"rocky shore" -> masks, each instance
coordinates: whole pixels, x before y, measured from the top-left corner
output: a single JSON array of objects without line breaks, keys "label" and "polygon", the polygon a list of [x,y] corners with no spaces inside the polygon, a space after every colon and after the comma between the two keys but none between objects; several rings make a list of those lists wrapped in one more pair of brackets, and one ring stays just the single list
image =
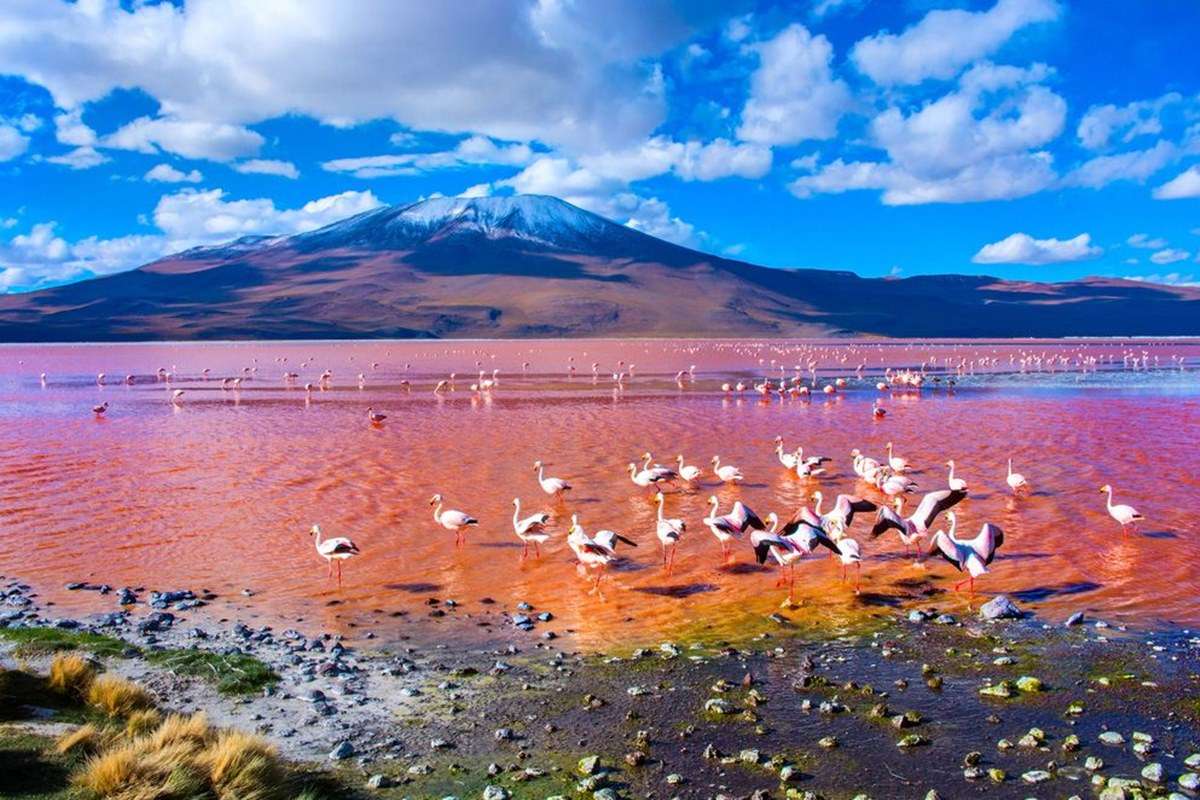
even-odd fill
[{"label": "rocky shore", "polygon": [[737,640],[677,639],[605,654],[575,652],[568,633],[554,631],[554,609],[500,607],[485,600],[426,599],[426,609],[440,623],[436,635],[415,623],[407,641],[383,645],[367,630],[350,642],[323,631],[248,626],[214,613],[214,597],[200,590],[150,591],[78,584],[72,589],[95,592],[97,614],[77,619],[57,618],[32,587],[10,578],[0,580],[0,662],[38,665],[52,649],[71,647],[92,651],[110,671],[145,685],[170,709],[207,711],[213,722],[263,733],[291,760],[319,765],[345,787],[337,796],[433,798],[856,798],[1196,797],[1200,781],[1200,642],[1187,631],[1133,632],[1079,615],[1067,625],[1045,626],[999,597],[969,616],[891,608],[831,637],[801,626],[804,610],[786,609],[765,619],[747,620],[747,634]]}]

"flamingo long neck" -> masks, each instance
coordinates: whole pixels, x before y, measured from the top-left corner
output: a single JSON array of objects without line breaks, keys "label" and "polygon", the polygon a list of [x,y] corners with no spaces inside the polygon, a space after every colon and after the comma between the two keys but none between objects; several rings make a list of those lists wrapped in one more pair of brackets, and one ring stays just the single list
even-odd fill
[{"label": "flamingo long neck", "polygon": [[956,532],[957,520],[957,516],[952,516],[949,521],[949,527],[948,536],[953,539]]},{"label": "flamingo long neck", "polygon": [[948,483],[952,483],[954,479],[954,474],[955,466],[952,460],[949,463]]},{"label": "flamingo long neck", "polygon": [[644,460],[643,465],[643,470],[648,470],[652,459],[652,454],[647,453]]},{"label": "flamingo long neck", "polygon": [[1009,458],[1007,464],[1008,476],[1012,476],[1013,473],[1012,468],[1012,460],[1013,459]]},{"label": "flamingo long neck", "polygon": [[513,523],[515,528],[517,526],[519,521],[520,507],[520,502],[518,498],[514,503]]},{"label": "flamingo long neck", "polygon": [[1112,500],[1113,498],[1113,490],[1111,486],[1109,486],[1106,491],[1107,493],[1107,498],[1106,505],[1107,509],[1111,511],[1113,504]]},{"label": "flamingo long neck", "polygon": [[314,526],[315,534],[315,546],[319,552],[322,542],[322,532],[319,526]]},{"label": "flamingo long neck", "polygon": [[709,502],[711,508],[709,516],[713,518],[717,517],[719,506],[719,502],[717,498],[712,497]]},{"label": "flamingo long neck", "polygon": [[544,465],[539,464],[539,468],[538,475],[539,482],[544,481]]},{"label": "flamingo long neck", "polygon": [[433,512],[433,517],[435,521],[440,523],[441,521],[442,501],[439,500]]},{"label": "flamingo long neck", "polygon": [[658,521],[662,521],[664,518],[663,511],[664,503],[664,499],[661,493],[657,496],[657,517]]},{"label": "flamingo long neck", "polygon": [[823,500],[823,496],[819,491],[813,494],[814,500],[814,512],[818,517],[822,516],[821,507]]},{"label": "flamingo long neck", "polygon": [[770,519],[771,523],[771,526],[767,533],[775,534],[779,524],[779,520],[777,516],[772,516]]}]

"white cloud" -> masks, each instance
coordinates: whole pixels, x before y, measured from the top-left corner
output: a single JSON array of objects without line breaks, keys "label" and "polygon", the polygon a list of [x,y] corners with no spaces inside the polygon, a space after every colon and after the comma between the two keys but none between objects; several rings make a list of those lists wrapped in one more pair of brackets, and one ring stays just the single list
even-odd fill
[{"label": "white cloud", "polygon": [[1169,181],[1153,190],[1152,194],[1154,198],[1162,200],[1179,199],[1200,197],[1200,165],[1193,165]]},{"label": "white cloud", "polygon": [[491,194],[492,186],[490,183],[482,183],[472,185],[459,194],[458,197],[468,198],[485,197]]},{"label": "white cloud", "polygon": [[812,36],[804,26],[793,23],[772,39],[751,46],[759,56],[760,64],[751,77],[749,97],[743,109],[738,136],[747,141],[769,145],[788,145],[811,139],[830,139],[837,135],[837,123],[852,104],[851,92],[845,82],[834,77],[831,68],[833,47],[824,35]]},{"label": "white cloud", "polygon": [[168,237],[168,250],[173,251],[197,245],[221,242],[253,234],[287,234],[310,231],[339,220],[381,206],[381,201],[371,192],[348,191],[312,201],[297,209],[278,209],[271,199],[227,200],[222,189],[202,190],[187,189],[161,198],[153,213],[154,224]]},{"label": "white cloud", "polygon": [[157,236],[128,236],[106,240],[90,237],[71,245],[57,234],[55,222],[33,224],[29,233],[16,236],[6,245],[0,245],[0,292],[31,289],[92,276],[110,274],[154,259],[162,254],[163,239]]},{"label": "white cloud", "polygon": [[290,234],[312,230],[338,220],[383,205],[373,193],[349,191],[311,201],[296,209],[280,209],[269,199],[227,200],[223,191],[186,189],[160,198],[152,218],[160,233],[104,239],[89,237],[71,244],[57,234],[55,222],[34,224],[28,233],[14,236],[7,245],[0,244],[0,292],[32,289],[130,269],[192,246],[219,243],[250,234]]},{"label": "white cloud", "polygon": [[204,178],[198,170],[194,169],[186,173],[181,171],[166,163],[161,163],[152,168],[143,176],[146,181],[169,183],[179,183],[183,182],[198,183]]},{"label": "white cloud", "polygon": [[1200,286],[1200,282],[1194,274],[1188,273],[1171,272],[1163,274],[1157,273],[1145,275],[1124,276],[1125,280],[1189,287]]},{"label": "white cloud", "polygon": [[627,226],[662,239],[686,246],[693,246],[697,240],[697,233],[692,225],[671,214],[668,204],[656,198],[641,198],[628,193],[617,196],[608,210],[608,214],[624,220]]},{"label": "white cloud", "polygon": [[986,64],[977,65],[961,77],[959,88],[908,113],[895,105],[878,114],[869,125],[870,142],[885,151],[891,160],[849,162],[839,159],[794,180],[788,187],[798,197],[865,189],[882,190],[884,204],[899,205],[939,202],[967,202],[1021,197],[1043,190],[1056,180],[1051,154],[1040,149],[1060,134],[1066,117],[1066,105],[1063,99],[1038,83],[1050,73],[1043,64],[1024,69]]},{"label": "white cloud", "polygon": [[30,140],[21,131],[18,127],[12,125],[0,124],[0,162],[11,160],[25,153],[28,148]]},{"label": "white cloud", "polygon": [[1167,140],[1160,140],[1151,148],[1112,155],[1099,156],[1082,163],[1064,177],[1063,184],[1069,186],[1079,186],[1098,189],[1118,180],[1127,180],[1142,182],[1178,158],[1178,149]]},{"label": "white cloud", "polygon": [[536,154],[526,143],[516,143],[501,145],[484,136],[471,136],[461,141],[451,150],[435,152],[394,154],[334,159],[321,164],[325,171],[350,174],[363,179],[417,174],[423,171],[486,164],[517,166],[528,164]]},{"label": "white cloud", "polygon": [[47,162],[69,167],[73,170],[80,170],[89,169],[108,162],[109,158],[90,146],[79,146],[64,154],[44,158]]},{"label": "white cloud", "polygon": [[686,181],[709,181],[728,177],[759,178],[769,171],[772,161],[771,149],[760,145],[731,142],[725,139],[717,139],[710,143],[696,141],[678,142],[663,136],[656,136],[632,148],[584,156],[579,159],[580,165],[598,176],[630,182],[671,173]]},{"label": "white cloud", "polygon": [[1144,233],[1137,233],[1132,235],[1126,240],[1129,245],[1137,248],[1146,249],[1160,249],[1166,247],[1168,243],[1166,239],[1160,238],[1152,238]]},{"label": "white cloud", "polygon": [[853,48],[851,57],[859,69],[880,85],[915,84],[929,78],[951,79],[965,66],[996,51],[1017,31],[1028,25],[1058,19],[1061,9],[1056,0],[999,0],[987,11],[973,12],[956,9],[940,9],[931,11],[921,20],[898,34],[884,32],[860,40]]},{"label": "white cloud", "polygon": [[463,3],[397,3],[390,0],[359,0],[350,14],[339,0],[311,0],[299,6],[279,0],[206,0],[184,4],[9,0],[0,32],[0,73],[21,75],[49,90],[58,108],[75,109],[119,87],[141,89],[158,100],[167,118],[241,126],[295,112],[342,126],[387,117],[415,130],[473,131],[508,141],[533,141],[582,149],[619,146],[646,138],[665,116],[661,79],[650,60],[688,39],[694,30],[712,21],[715,10],[659,0],[582,3],[518,0]]},{"label": "white cloud", "polygon": [[1099,149],[1107,146],[1113,136],[1120,135],[1121,141],[1127,143],[1142,135],[1156,135],[1162,132],[1160,113],[1166,106],[1178,103],[1183,99],[1180,94],[1172,92],[1153,100],[1137,101],[1119,107],[1112,104],[1090,107],[1081,119],[1077,129],[1077,135],[1084,148]]},{"label": "white cloud", "polygon": [[1082,233],[1073,238],[1064,240],[1050,238],[1037,240],[1028,234],[1017,232],[999,241],[983,246],[971,260],[978,264],[1008,264],[1015,263],[1035,265],[1079,261],[1099,257],[1103,252],[1102,248],[1091,244],[1090,234]]},{"label": "white cloud", "polygon": [[193,159],[225,161],[257,153],[265,141],[261,135],[239,125],[164,117],[139,117],[99,140],[102,147],[149,153],[165,152]]},{"label": "white cloud", "polygon": [[1191,256],[1191,252],[1175,248],[1167,248],[1153,253],[1150,257],[1150,261],[1160,266],[1175,263],[1189,259]]},{"label": "white cloud", "polygon": [[297,179],[300,173],[295,165],[289,161],[266,159],[253,159],[232,164],[232,168],[239,173],[248,174],[262,174],[283,177],[291,179]]},{"label": "white cloud", "polygon": [[56,132],[56,138],[59,143],[76,147],[90,147],[95,145],[97,138],[95,131],[82,121],[82,109],[79,108],[57,114],[54,119]]}]

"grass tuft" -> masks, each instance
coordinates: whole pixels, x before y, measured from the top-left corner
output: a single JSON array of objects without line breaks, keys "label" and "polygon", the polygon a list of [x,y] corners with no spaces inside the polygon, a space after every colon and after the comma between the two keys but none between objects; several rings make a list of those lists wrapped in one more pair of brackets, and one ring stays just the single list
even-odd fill
[{"label": "grass tuft", "polygon": [[60,754],[80,754],[92,756],[103,750],[115,739],[111,731],[106,731],[90,723],[81,726],[72,731],[61,736],[56,742],[55,749]]},{"label": "grass tuft", "polygon": [[79,699],[85,697],[96,676],[96,667],[80,654],[56,654],[50,666],[48,681],[49,687],[60,694]]},{"label": "grass tuft", "polygon": [[220,733],[216,739],[200,757],[199,763],[206,767],[213,788],[220,800],[268,800],[276,796],[284,775],[275,751],[259,736],[236,730],[225,730]]},{"label": "grass tuft", "polygon": [[87,695],[87,703],[112,718],[126,718],[136,711],[153,708],[153,700],[147,692],[137,685],[125,679],[111,675],[100,675],[92,682]]},{"label": "grass tuft", "polygon": [[160,727],[163,720],[161,715],[156,709],[151,708],[135,711],[127,717],[124,733],[129,738],[150,734]]}]

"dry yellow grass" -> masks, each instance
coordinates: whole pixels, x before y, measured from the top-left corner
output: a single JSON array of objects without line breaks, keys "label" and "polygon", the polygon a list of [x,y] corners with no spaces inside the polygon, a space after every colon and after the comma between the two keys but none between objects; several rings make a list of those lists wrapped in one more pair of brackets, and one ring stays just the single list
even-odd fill
[{"label": "dry yellow grass", "polygon": [[96,668],[85,658],[78,654],[61,654],[54,657],[49,672],[48,684],[52,690],[62,694],[78,698],[84,698],[96,677]]},{"label": "dry yellow grass", "polygon": [[147,692],[132,682],[116,676],[108,675],[100,675],[93,680],[87,692],[87,702],[110,717],[127,717],[134,712],[153,707],[153,700]]},{"label": "dry yellow grass", "polygon": [[102,750],[110,744],[114,738],[112,732],[103,730],[92,724],[85,724],[71,732],[63,735],[56,741],[56,749],[60,754],[77,753],[92,755]]},{"label": "dry yellow grass", "polygon": [[245,732],[234,730],[224,730],[200,756],[198,763],[206,769],[213,789],[220,800],[268,800],[278,796],[284,774],[274,749],[262,738]]},{"label": "dry yellow grass", "polygon": [[161,726],[163,719],[160,713],[154,708],[135,711],[128,716],[125,727],[125,735],[130,738],[152,733]]},{"label": "dry yellow grass", "polygon": [[122,793],[132,788],[138,775],[138,766],[137,755],[133,747],[127,745],[116,747],[89,759],[72,778],[74,784],[85,792],[97,797],[108,798],[120,797]]}]

